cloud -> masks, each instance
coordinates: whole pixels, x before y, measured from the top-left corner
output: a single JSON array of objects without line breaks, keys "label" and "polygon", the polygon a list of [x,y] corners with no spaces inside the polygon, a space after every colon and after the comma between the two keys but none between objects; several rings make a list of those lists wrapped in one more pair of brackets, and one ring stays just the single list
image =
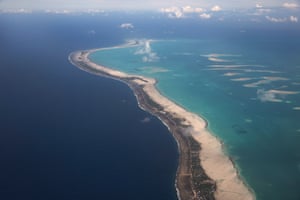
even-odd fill
[{"label": "cloud", "polygon": [[266,8],[260,3],[256,3],[255,7],[256,8],[250,10],[250,12],[253,10],[255,12],[253,13],[249,13],[249,15],[259,16],[263,15],[267,13],[270,13],[272,10],[270,8]]},{"label": "cloud", "polygon": [[256,14],[261,15],[265,13],[269,13],[273,10],[265,8],[260,8],[259,10],[258,8]]},{"label": "cloud", "polygon": [[291,3],[287,2],[285,4],[284,2],[282,6],[285,8],[292,9],[299,8],[299,5],[295,3]]},{"label": "cloud", "polygon": [[261,9],[259,8],[263,8],[262,4],[261,3],[257,3],[255,6],[255,7]]},{"label": "cloud", "polygon": [[280,23],[285,22],[288,20],[285,18],[278,18],[267,16],[266,17],[267,20],[275,23]]},{"label": "cloud", "polygon": [[145,62],[154,62],[159,61],[160,58],[158,57],[156,53],[152,51],[152,49],[150,45],[150,41],[149,40],[145,40],[147,41],[144,41],[144,46],[136,51],[135,54],[136,55],[143,55],[142,59],[144,63]]},{"label": "cloud", "polygon": [[199,7],[194,8],[188,5],[189,6],[186,6],[182,7],[182,11],[185,13],[199,13],[205,11],[203,8],[199,8]]},{"label": "cloud", "polygon": [[221,11],[222,10],[220,6],[216,5],[212,7],[211,10],[211,11],[216,12]]},{"label": "cloud", "polygon": [[184,17],[184,15],[181,9],[178,7],[173,6],[173,7],[166,8],[162,8],[160,11],[167,14],[169,18],[180,18]]},{"label": "cloud", "polygon": [[183,7],[182,8],[183,12],[188,13],[193,13],[194,12],[194,8],[193,8],[190,6],[185,6]]},{"label": "cloud", "polygon": [[28,14],[32,13],[32,10],[23,8],[19,8],[21,9],[5,9],[1,10],[0,8],[0,12],[5,13],[17,13],[24,14]]},{"label": "cloud", "polygon": [[133,24],[129,23],[124,23],[120,25],[120,28],[129,29],[133,29],[134,28]]},{"label": "cloud", "polygon": [[[149,1],[127,0],[87,0],[49,0],[0,0],[0,9],[13,9],[24,8],[34,10],[59,9],[70,9],[74,11],[82,11],[87,9],[100,8],[106,10],[122,10],[126,11],[131,10],[156,10],[173,5],[179,7],[186,5],[190,5],[191,7],[195,7],[200,5],[206,8],[211,8],[212,5],[218,5],[220,1],[215,0],[213,1],[187,0],[155,0]],[[273,7],[273,8],[281,6],[285,2],[297,2],[299,5],[299,0],[286,0],[248,1],[227,0],[222,6],[227,10],[246,9],[253,8],[253,4],[262,2],[266,7]]]},{"label": "cloud", "polygon": [[44,11],[47,13],[60,14],[71,14],[73,11],[65,9],[61,10],[52,10],[48,9]]},{"label": "cloud", "polygon": [[88,9],[86,10],[82,11],[84,12],[89,13],[93,13],[91,14],[96,13],[103,13],[106,11],[99,9]]},{"label": "cloud", "polygon": [[[71,9],[45,9],[43,10],[45,13],[58,14],[71,14],[78,13],[78,11]],[[80,13],[97,14],[101,13],[104,14],[105,14],[105,11],[100,9],[84,9],[80,11]],[[38,12],[40,12],[39,10]]]},{"label": "cloud", "polygon": [[297,23],[298,22],[298,18],[294,16],[290,16],[290,21],[293,22]]},{"label": "cloud", "polygon": [[269,21],[276,23],[281,23],[289,21],[295,23],[299,22],[298,21],[298,17],[294,16],[290,16],[289,18],[278,18],[267,16],[266,15],[266,19]]},{"label": "cloud", "polygon": [[181,7],[172,6],[174,7],[165,8],[161,8],[160,11],[164,13],[166,13],[169,18],[182,18],[187,17],[191,15],[196,13],[200,13],[205,11],[205,9],[198,7],[193,7],[189,5]]},{"label": "cloud", "polygon": [[203,12],[206,10],[202,8],[195,8],[194,10],[196,13]]},{"label": "cloud", "polygon": [[211,18],[211,14],[204,13],[199,15],[201,17],[199,18],[206,19],[210,19]]}]

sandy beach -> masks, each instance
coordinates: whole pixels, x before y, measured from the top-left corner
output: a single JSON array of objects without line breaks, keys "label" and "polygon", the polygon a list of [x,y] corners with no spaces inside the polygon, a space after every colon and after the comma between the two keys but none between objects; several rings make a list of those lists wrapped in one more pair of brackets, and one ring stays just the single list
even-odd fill
[{"label": "sandy beach", "polygon": [[[222,143],[211,133],[207,129],[207,123],[204,119],[193,113],[188,111],[170,100],[161,94],[155,87],[156,79],[147,78],[142,76],[128,74],[99,65],[90,61],[88,55],[97,50],[88,50],[86,51],[80,51],[72,53],[69,58],[70,62],[79,68],[90,73],[111,78],[122,81],[129,85],[134,92],[141,108],[151,113],[160,118],[177,140],[180,152],[180,164],[177,174],[176,186],[179,192],[178,196],[181,200],[196,199],[238,200],[254,200],[255,197],[253,193],[242,180],[239,176],[238,171],[232,162],[223,150]],[[195,160],[193,155],[196,155],[197,164],[192,164]],[[193,141],[197,141],[198,145],[194,145]],[[274,91],[278,93],[283,93],[280,91]],[[203,193],[202,189],[207,191]]]}]

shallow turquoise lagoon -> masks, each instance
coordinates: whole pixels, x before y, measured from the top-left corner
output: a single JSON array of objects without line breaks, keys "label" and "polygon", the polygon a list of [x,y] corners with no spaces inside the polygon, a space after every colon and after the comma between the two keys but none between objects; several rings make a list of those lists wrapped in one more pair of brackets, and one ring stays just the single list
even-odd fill
[{"label": "shallow turquoise lagoon", "polygon": [[90,55],[91,60],[102,65],[132,74],[136,74],[156,78],[158,82],[157,86],[160,92],[177,103],[208,120],[211,132],[221,139],[224,143],[225,150],[234,161],[246,183],[254,190],[258,199],[300,199],[300,171],[300,58],[296,55],[300,55],[300,40],[285,41],[285,48],[281,48],[283,41],[277,38],[268,40],[253,37],[248,40],[187,40],[183,39],[173,40],[142,40],[141,45],[122,48],[117,48],[101,50]]}]

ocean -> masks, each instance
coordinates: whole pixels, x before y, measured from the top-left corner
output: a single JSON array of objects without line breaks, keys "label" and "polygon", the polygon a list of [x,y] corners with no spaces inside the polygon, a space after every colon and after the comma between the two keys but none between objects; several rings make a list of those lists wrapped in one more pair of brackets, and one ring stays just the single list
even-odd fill
[{"label": "ocean", "polygon": [[[130,89],[122,83],[112,80],[92,75],[80,70],[68,62],[68,54],[75,50],[117,45],[123,41],[123,36],[118,33],[118,20],[108,20],[98,16],[68,16],[37,14],[27,15],[1,14],[0,19],[0,58],[1,62],[0,83],[1,92],[0,105],[0,199],[11,200],[28,199],[32,200],[49,199],[65,200],[108,199],[176,199],[176,191],[174,185],[178,156],[177,145],[166,127],[157,119],[140,109],[134,96]],[[93,27],[97,32],[97,37],[90,32]],[[101,31],[104,25],[106,29]]]},{"label": "ocean", "polygon": [[224,149],[236,165],[243,179],[255,193],[258,199],[300,199],[298,188],[300,184],[300,128],[299,124],[300,114],[300,67],[299,48],[300,42],[299,37],[290,32],[279,31],[270,38],[271,30],[260,33],[248,33],[240,32],[239,38],[231,38],[219,36],[208,39],[201,39],[175,38],[168,40],[144,40],[142,46],[125,48],[103,50],[93,53],[90,57],[93,61],[130,74],[137,74],[158,79],[157,86],[161,93],[187,109],[205,118],[209,124],[209,130],[224,143]]},{"label": "ocean", "polygon": [[[127,39],[144,39],[144,46],[120,49],[110,49],[96,52],[91,59],[102,64],[122,71],[156,78],[159,82],[157,86],[161,93],[187,109],[204,117],[209,123],[209,130],[224,143],[224,149],[234,162],[244,180],[254,191],[259,200],[279,199],[299,200],[300,170],[300,110],[300,51],[299,28],[292,26],[265,24],[213,24],[191,19],[176,20],[141,13],[103,14],[96,15],[12,14],[0,14],[0,59],[1,63],[0,146],[0,199],[7,199],[177,199],[174,184],[178,159],[177,145],[165,126],[156,118],[139,109],[132,91],[124,83],[92,75],[79,70],[68,62],[68,54],[75,50],[114,46],[125,43]],[[120,29],[120,24],[130,22],[134,25],[134,29]]]}]

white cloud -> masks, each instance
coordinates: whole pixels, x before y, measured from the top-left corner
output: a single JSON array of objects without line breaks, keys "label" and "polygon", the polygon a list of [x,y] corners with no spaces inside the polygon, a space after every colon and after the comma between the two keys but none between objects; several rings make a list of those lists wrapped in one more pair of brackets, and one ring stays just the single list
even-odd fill
[{"label": "white cloud", "polygon": [[120,28],[129,29],[133,29],[134,28],[133,24],[129,23],[124,23],[120,25]]},{"label": "white cloud", "polygon": [[[155,10],[173,5],[179,7],[186,5],[190,5],[191,7],[195,7],[200,5],[204,8],[211,8],[212,5],[220,5],[221,1],[215,0],[210,1],[190,0],[155,0],[149,1],[127,0],[87,0],[47,0],[0,0],[0,7],[2,10],[9,9],[17,9],[22,8],[41,11],[39,10],[54,9],[66,9],[76,11],[82,11],[88,9],[92,9],[97,8],[106,10],[126,10],[124,11],[133,10]],[[261,1],[263,0],[247,1],[227,0],[226,3],[222,2],[222,9],[225,10],[246,9],[253,8],[253,4],[262,2],[265,7],[280,7],[285,2],[298,2],[299,5],[299,0],[269,0]]]},{"label": "white cloud", "polygon": [[184,6],[183,8],[182,6],[182,11],[185,13],[197,13],[202,12],[205,10],[203,8],[199,8],[199,7],[194,8],[190,6]]},{"label": "white cloud", "polygon": [[[44,13],[59,14],[73,14],[78,12],[80,12],[72,9],[46,9],[42,11],[46,12]],[[98,9],[84,9],[86,10],[81,10],[80,13],[87,13],[92,14],[103,13],[104,15],[105,11],[104,10]]]},{"label": "white cloud", "polygon": [[200,15],[200,18],[205,19],[210,19],[211,17],[211,15],[206,13],[204,13]]},{"label": "white cloud", "polygon": [[184,15],[182,9],[178,7],[173,6],[173,7],[166,8],[162,8],[160,11],[167,14],[169,18],[180,18],[184,17]]},{"label": "white cloud", "polygon": [[267,20],[275,23],[280,23],[285,22],[288,20],[285,18],[278,18],[267,16],[266,17]]},{"label": "white cloud", "polygon": [[220,6],[216,5],[212,7],[211,10],[212,11],[217,12],[222,10]]},{"label": "white cloud", "polygon": [[296,22],[294,23],[298,22],[298,18],[294,16],[290,16],[290,21],[292,22]]},{"label": "white cloud", "polygon": [[5,13],[18,13],[27,14],[32,13],[32,10],[21,8],[19,9],[7,9],[1,10],[0,8],[0,12]]},{"label": "white cloud", "polygon": [[73,12],[71,11],[66,9],[60,10],[52,10],[48,9],[44,11],[47,13],[62,14],[69,14]]},{"label": "white cloud", "polygon": [[194,10],[196,13],[203,12],[206,10],[202,8],[197,7],[199,8],[195,8]]},{"label": "white cloud", "polygon": [[269,13],[273,11],[270,9],[263,8],[259,8],[257,9],[256,9],[254,13],[250,15],[253,15],[258,16],[265,15],[267,13]]},{"label": "white cloud", "polygon": [[160,9],[161,12],[166,13],[169,18],[183,18],[191,15],[195,13],[200,13],[205,11],[205,9],[198,7],[193,7],[189,5],[181,7],[172,6],[174,7],[164,8]]},{"label": "white cloud", "polygon": [[159,57],[155,52],[153,52],[151,47],[150,42],[151,41],[147,40],[145,41],[144,42],[144,46],[136,51],[135,54],[136,55],[143,55],[142,59],[144,63],[145,62],[154,62],[159,61],[160,58]]},{"label": "white cloud", "polygon": [[106,11],[99,9],[86,9],[88,10],[84,10],[84,12],[89,13],[103,13]]},{"label": "white cloud", "polygon": [[183,7],[182,8],[183,12],[188,13],[193,13],[194,12],[194,8],[193,8],[190,6],[185,6]]},{"label": "white cloud", "polygon": [[271,9],[265,8],[262,8],[258,9],[258,12],[261,13],[268,13],[272,11]]},{"label": "white cloud", "polygon": [[282,6],[289,9],[294,9],[299,7],[299,5],[295,3],[291,3],[287,2],[285,4],[284,2]]},{"label": "white cloud", "polygon": [[263,8],[263,7],[261,3],[258,3],[254,6],[257,8]]}]

